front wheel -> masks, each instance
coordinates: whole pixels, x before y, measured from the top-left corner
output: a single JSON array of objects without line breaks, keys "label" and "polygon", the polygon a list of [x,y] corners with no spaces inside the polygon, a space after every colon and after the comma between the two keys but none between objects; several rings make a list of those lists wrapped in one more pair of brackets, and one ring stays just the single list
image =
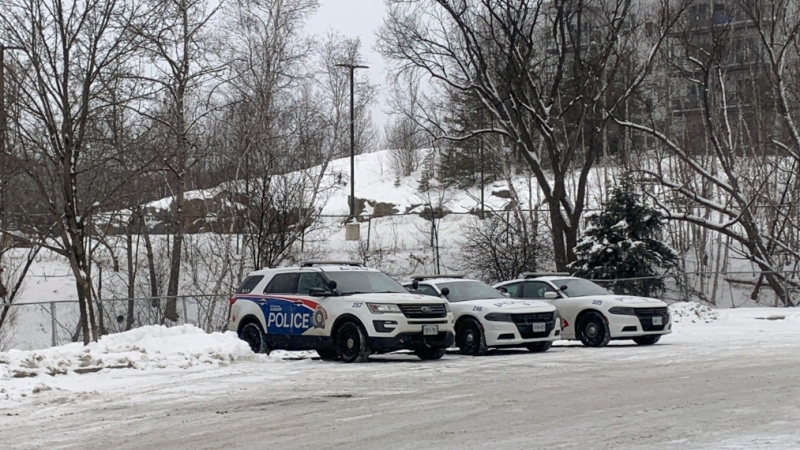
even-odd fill
[{"label": "front wheel", "polygon": [[633,339],[636,344],[644,346],[653,345],[659,341],[662,335],[648,335],[646,336],[642,336],[634,338]]},{"label": "front wheel", "polygon": [[367,361],[370,351],[366,333],[361,325],[354,322],[346,322],[341,326],[336,334],[335,345],[339,359],[346,363],[358,362],[358,363]]},{"label": "front wheel", "polygon": [[540,342],[529,344],[525,347],[531,352],[537,353],[540,352],[544,352],[550,349],[552,345],[552,341],[546,341],[544,342]]},{"label": "front wheel", "polygon": [[438,348],[423,348],[417,349],[413,352],[422,360],[437,360],[442,358],[446,354],[446,349],[442,347]]},{"label": "front wheel", "polygon": [[579,323],[580,339],[584,346],[591,347],[602,347],[608,344],[610,340],[610,333],[604,317],[599,312],[588,312]]},{"label": "front wheel", "polygon": [[461,354],[467,355],[478,356],[485,354],[487,347],[484,334],[481,329],[480,325],[476,320],[468,319],[460,324],[457,328],[456,333],[456,342]]},{"label": "front wheel", "polygon": [[259,323],[253,322],[245,324],[239,332],[238,335],[240,339],[246,342],[254,353],[270,353],[266,341],[266,337]]}]

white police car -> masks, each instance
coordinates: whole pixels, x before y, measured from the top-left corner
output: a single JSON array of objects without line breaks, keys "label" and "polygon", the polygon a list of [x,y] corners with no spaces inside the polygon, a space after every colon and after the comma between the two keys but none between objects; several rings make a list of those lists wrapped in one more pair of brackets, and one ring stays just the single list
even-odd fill
[{"label": "white police car", "polygon": [[533,273],[522,273],[518,279],[495,284],[494,287],[508,294],[511,298],[540,300],[550,303],[557,307],[565,323],[561,338],[580,340],[585,346],[592,347],[606,346],[611,339],[631,339],[639,345],[652,345],[659,341],[662,335],[671,333],[671,322],[667,304],[661,300],[625,295],[616,295],[604,288],[588,280],[563,274],[546,275]]},{"label": "white police car", "polygon": [[339,359],[345,362],[364,362],[372,353],[383,353],[410,348],[422,360],[440,359],[454,340],[454,319],[446,301],[412,294],[382,272],[351,262],[306,261],[292,267],[259,270],[248,275],[230,301],[229,330],[234,331],[256,352],[268,352],[275,349],[300,350],[316,350],[322,359]]},{"label": "white police car", "polygon": [[455,318],[456,343],[462,354],[473,355],[483,355],[489,347],[502,348],[524,347],[533,352],[541,352],[549,349],[553,341],[560,338],[560,321],[557,309],[546,303],[534,301],[523,301],[510,299],[485,283],[475,280],[465,279],[460,275],[413,275],[412,282],[403,284],[411,292],[438,298],[446,298],[449,302]]}]

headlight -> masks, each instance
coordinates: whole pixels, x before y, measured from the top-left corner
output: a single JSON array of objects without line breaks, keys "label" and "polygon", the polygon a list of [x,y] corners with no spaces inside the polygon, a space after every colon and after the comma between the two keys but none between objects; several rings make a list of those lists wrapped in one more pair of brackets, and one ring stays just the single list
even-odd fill
[{"label": "headlight", "polygon": [[510,314],[504,313],[490,313],[485,316],[485,319],[491,321],[509,322],[513,322],[513,320]]},{"label": "headlight", "polygon": [[608,311],[612,314],[621,315],[636,315],[634,308],[630,307],[613,307]]},{"label": "headlight", "polygon": [[553,313],[553,319],[558,319],[560,316],[560,312],[556,309]]},{"label": "headlight", "polygon": [[451,311],[449,304],[449,302],[445,302],[444,304],[446,313],[450,313]]},{"label": "headlight", "polygon": [[366,303],[370,311],[375,314],[390,313],[399,313],[401,312],[398,306],[394,304],[386,304]]}]

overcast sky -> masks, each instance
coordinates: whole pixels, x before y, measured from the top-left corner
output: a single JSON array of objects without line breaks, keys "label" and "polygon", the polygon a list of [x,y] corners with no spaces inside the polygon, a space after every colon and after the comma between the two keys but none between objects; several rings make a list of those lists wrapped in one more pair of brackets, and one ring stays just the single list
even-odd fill
[{"label": "overcast sky", "polygon": [[375,34],[382,24],[385,7],[383,0],[320,0],[320,10],[308,21],[307,28],[310,33],[321,35],[330,30],[337,31],[347,37],[357,37],[361,39],[365,65],[369,66],[369,69],[361,69],[367,71],[372,82],[379,86],[379,95],[377,99],[377,103],[373,109],[373,119],[381,132],[388,117],[384,110],[386,106],[386,100],[384,95],[385,65],[381,56],[374,51]]}]

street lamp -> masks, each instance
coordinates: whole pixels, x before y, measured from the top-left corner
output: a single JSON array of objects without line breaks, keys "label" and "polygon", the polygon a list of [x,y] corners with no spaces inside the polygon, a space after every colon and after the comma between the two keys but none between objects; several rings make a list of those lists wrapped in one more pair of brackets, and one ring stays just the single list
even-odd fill
[{"label": "street lamp", "polygon": [[350,202],[350,221],[355,221],[355,206],[356,202],[355,198],[354,181],[354,69],[365,69],[369,66],[353,64],[342,63],[340,64],[336,64],[337,67],[344,67],[349,69],[350,95],[350,158],[351,174],[350,185],[351,189]]}]

